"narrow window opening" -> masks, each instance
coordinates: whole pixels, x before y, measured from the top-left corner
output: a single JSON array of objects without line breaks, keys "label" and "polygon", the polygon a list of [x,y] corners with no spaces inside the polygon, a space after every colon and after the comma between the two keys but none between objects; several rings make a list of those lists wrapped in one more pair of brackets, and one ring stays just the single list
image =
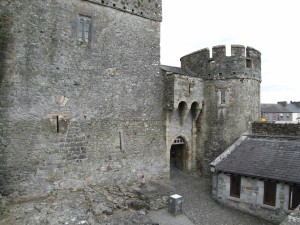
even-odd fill
[{"label": "narrow window opening", "polygon": [[123,133],[119,132],[119,138],[120,144],[119,142],[120,146],[120,150],[122,151],[123,150],[122,145],[122,134]]},{"label": "narrow window opening", "polygon": [[59,133],[59,128],[60,130],[59,123],[59,116],[56,116],[56,121],[57,133]]},{"label": "narrow window opening", "polygon": [[188,87],[189,95],[191,92],[191,84],[189,82]]},{"label": "narrow window opening", "polygon": [[219,73],[219,76],[222,76],[222,73]]},{"label": "narrow window opening", "polygon": [[132,9],[133,14],[134,13],[134,9]]},{"label": "narrow window opening", "polygon": [[104,0],[102,0],[101,3],[104,4]]},{"label": "narrow window opening", "polygon": [[226,101],[226,100],[225,96],[226,98],[225,94],[226,94],[224,89],[222,89],[221,91],[220,89],[221,99],[221,104],[224,105]]},{"label": "narrow window opening", "polygon": [[231,175],[230,178],[230,196],[238,198],[240,198],[241,182],[241,176],[233,175]]},{"label": "narrow window opening", "polygon": [[83,39],[83,34],[84,20],[83,18],[80,18],[78,32],[78,37],[81,42]]},{"label": "narrow window opening", "polygon": [[276,200],[276,183],[274,182],[269,181],[265,181],[264,184],[264,201],[263,203],[267,205],[275,206]]},{"label": "narrow window opening", "polygon": [[89,38],[90,23],[90,20],[86,20],[86,22],[84,28],[85,33],[84,36],[86,42],[88,42]]},{"label": "narrow window opening", "polygon": [[116,7],[116,4],[113,4],[113,7]]}]

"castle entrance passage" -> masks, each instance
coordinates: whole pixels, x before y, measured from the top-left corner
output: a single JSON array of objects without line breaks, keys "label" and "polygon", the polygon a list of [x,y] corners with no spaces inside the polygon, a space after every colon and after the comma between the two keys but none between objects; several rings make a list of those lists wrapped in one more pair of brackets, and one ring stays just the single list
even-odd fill
[{"label": "castle entrance passage", "polygon": [[177,137],[172,144],[170,152],[170,170],[178,169],[181,170],[185,170],[187,166],[187,161],[186,163],[187,157],[187,152],[185,140],[180,137]]}]

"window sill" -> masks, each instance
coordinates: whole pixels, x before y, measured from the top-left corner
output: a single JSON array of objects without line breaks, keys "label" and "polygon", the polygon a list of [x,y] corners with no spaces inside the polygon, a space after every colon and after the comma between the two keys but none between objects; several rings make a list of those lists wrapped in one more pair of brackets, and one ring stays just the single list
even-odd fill
[{"label": "window sill", "polygon": [[257,204],[262,208],[274,210],[279,209],[275,206],[273,206],[265,204]]},{"label": "window sill", "polygon": [[237,202],[241,202],[243,201],[239,198],[241,197],[228,196],[227,199],[233,201]]}]

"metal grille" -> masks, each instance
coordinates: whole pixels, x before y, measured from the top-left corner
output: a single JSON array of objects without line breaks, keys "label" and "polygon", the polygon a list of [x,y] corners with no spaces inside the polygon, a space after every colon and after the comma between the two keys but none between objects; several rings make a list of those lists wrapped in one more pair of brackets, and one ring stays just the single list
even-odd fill
[{"label": "metal grille", "polygon": [[176,138],[173,143],[173,145],[182,144],[184,144],[185,143],[183,139],[179,137],[180,138]]}]

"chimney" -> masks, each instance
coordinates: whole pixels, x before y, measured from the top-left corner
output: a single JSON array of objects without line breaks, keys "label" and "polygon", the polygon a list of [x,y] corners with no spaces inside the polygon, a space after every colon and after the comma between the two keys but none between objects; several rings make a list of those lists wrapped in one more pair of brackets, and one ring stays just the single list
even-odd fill
[{"label": "chimney", "polygon": [[291,101],[291,104],[293,104],[297,106],[299,109],[300,107],[300,101],[294,101],[296,102]]},{"label": "chimney", "polygon": [[287,105],[287,101],[281,101],[276,103],[279,104],[285,107]]}]

